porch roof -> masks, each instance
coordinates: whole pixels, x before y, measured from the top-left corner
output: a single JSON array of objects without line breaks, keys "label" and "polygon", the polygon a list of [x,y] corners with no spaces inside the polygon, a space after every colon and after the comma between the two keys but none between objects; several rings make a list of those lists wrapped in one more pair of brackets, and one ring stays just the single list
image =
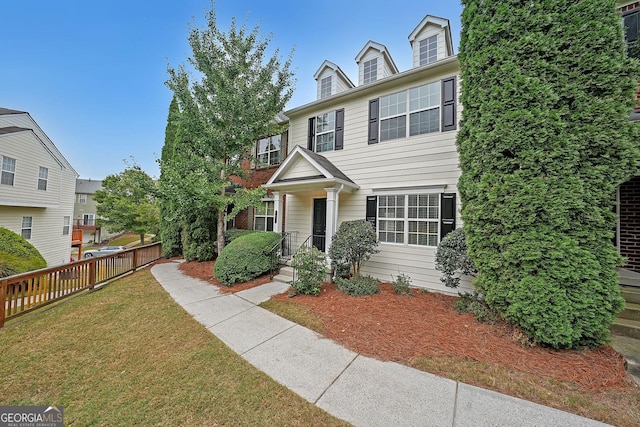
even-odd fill
[{"label": "porch roof", "polygon": [[264,186],[269,189],[279,191],[302,191],[332,187],[340,185],[347,191],[354,191],[360,188],[352,180],[325,157],[301,146],[296,146]]}]

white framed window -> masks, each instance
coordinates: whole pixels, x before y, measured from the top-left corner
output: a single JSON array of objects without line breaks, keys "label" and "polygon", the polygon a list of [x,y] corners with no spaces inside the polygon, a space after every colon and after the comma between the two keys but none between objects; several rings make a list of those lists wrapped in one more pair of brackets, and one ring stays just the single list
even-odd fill
[{"label": "white framed window", "polygon": [[440,82],[434,82],[403,91],[380,97],[380,141],[385,141],[407,137],[407,126],[409,129],[409,136],[412,136],[440,131],[440,105],[441,101]]},{"label": "white framed window", "polygon": [[363,83],[365,84],[375,82],[377,79],[377,58],[374,58],[365,62],[363,66]]},{"label": "white framed window", "polygon": [[419,64],[420,66],[432,63],[437,60],[437,51],[438,37],[439,36],[435,35],[422,40],[421,40],[419,44]]},{"label": "white framed window", "polygon": [[281,135],[276,135],[269,137],[260,139],[257,143],[257,157],[259,162],[258,167],[276,165],[280,163],[281,139]]},{"label": "white framed window", "polygon": [[438,245],[440,232],[440,194],[432,193],[423,194],[395,195],[384,195],[378,196],[377,215],[377,231],[380,242],[434,247]]},{"label": "white framed window", "polygon": [[82,204],[86,204],[87,202],[87,194],[85,194],[79,193],[77,199],[77,203]]},{"label": "white framed window", "polygon": [[403,91],[384,96],[380,98],[380,141],[383,141],[406,137],[406,117],[407,91]]},{"label": "white framed window", "polygon": [[329,151],[334,149],[335,133],[334,135],[335,127],[335,111],[331,111],[320,115],[316,117],[316,137],[315,152]]},{"label": "white framed window", "polygon": [[320,98],[322,99],[331,96],[332,92],[332,76],[328,76],[326,77],[321,79],[320,88]]},{"label": "white framed window", "polygon": [[274,201],[266,201],[254,210],[254,230],[265,231],[273,231],[274,229],[275,212],[274,207]]},{"label": "white framed window", "polygon": [[44,167],[39,167],[38,180],[38,190],[46,191],[47,189],[48,175],[48,168]]},{"label": "white framed window", "polygon": [[64,216],[63,219],[63,235],[69,235],[70,233],[70,216]]},{"label": "white framed window", "polygon": [[21,232],[21,236],[26,240],[27,240],[31,239],[32,233],[33,222],[33,218],[30,216],[24,216],[26,217],[22,217]]},{"label": "white framed window", "polygon": [[16,159],[5,156],[2,156],[2,167],[0,179],[0,184],[14,186],[14,181],[16,169]]},{"label": "white framed window", "polygon": [[83,216],[82,225],[87,226],[94,226],[95,224],[95,215],[93,214],[83,214]]}]

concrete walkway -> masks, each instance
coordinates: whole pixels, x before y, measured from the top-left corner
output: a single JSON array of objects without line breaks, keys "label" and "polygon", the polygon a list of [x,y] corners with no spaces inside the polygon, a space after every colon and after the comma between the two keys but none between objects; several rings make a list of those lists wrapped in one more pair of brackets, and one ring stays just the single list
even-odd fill
[{"label": "concrete walkway", "polygon": [[308,329],[273,314],[256,305],[288,289],[288,285],[274,282],[233,294],[225,294],[206,282],[183,275],[178,268],[177,262],[154,265],[151,271],[156,279],[178,303],[197,320],[242,357],[253,365],[307,400],[335,416],[358,426],[519,426],[604,426],[605,424],[541,405],[440,377],[391,362],[383,362],[354,353]]}]

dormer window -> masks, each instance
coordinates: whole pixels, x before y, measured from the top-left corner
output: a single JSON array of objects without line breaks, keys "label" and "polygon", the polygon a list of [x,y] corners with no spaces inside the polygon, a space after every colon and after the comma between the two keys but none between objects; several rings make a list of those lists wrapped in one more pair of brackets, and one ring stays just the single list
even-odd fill
[{"label": "dormer window", "polygon": [[326,77],[321,79],[320,98],[322,99],[331,96],[332,92],[331,90],[332,88],[332,76],[328,76]]},{"label": "dormer window", "polygon": [[364,68],[363,83],[366,84],[374,82],[377,80],[377,58],[364,62]]},{"label": "dormer window", "polygon": [[419,65],[421,66],[435,62],[437,59],[437,52],[438,36],[434,35],[425,39],[424,39],[419,42],[419,50],[420,60]]}]

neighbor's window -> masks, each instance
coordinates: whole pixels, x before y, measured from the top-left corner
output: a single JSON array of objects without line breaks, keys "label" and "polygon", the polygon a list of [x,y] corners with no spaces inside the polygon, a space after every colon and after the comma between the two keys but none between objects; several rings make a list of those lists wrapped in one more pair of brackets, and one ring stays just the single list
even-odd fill
[{"label": "neighbor's window", "polygon": [[363,83],[365,84],[377,81],[377,58],[364,62],[363,73]]},{"label": "neighbor's window", "polygon": [[276,165],[280,163],[281,135],[277,135],[266,138],[260,139],[257,143],[257,157],[260,163],[258,166],[272,165]]},{"label": "neighbor's window", "polygon": [[321,99],[331,96],[332,90],[331,92],[332,86],[332,76],[329,76],[321,79],[320,96]]},{"label": "neighbor's window", "polygon": [[95,224],[95,215],[93,214],[84,214],[83,217],[83,224],[81,225],[88,226],[94,226]]},{"label": "neighbor's window", "polygon": [[78,194],[78,203],[81,204],[86,204],[87,202],[87,194]]},{"label": "neighbor's window", "polygon": [[274,222],[275,216],[274,205],[274,201],[265,201],[263,204],[255,209],[254,220],[254,230],[267,231],[274,231]]},{"label": "neighbor's window", "polygon": [[419,54],[420,58],[419,61],[420,66],[424,65],[429,64],[437,60],[437,34],[428,38],[421,40],[419,44]]},{"label": "neighbor's window", "polygon": [[24,216],[26,217],[22,217],[21,234],[22,237],[27,240],[31,239],[32,232],[33,220],[31,216]]},{"label": "neighbor's window", "polygon": [[14,180],[16,168],[16,159],[11,158],[6,156],[2,156],[2,167],[0,180],[0,184],[9,185],[14,186]]},{"label": "neighbor's window", "polygon": [[48,168],[44,167],[39,167],[38,182],[38,190],[41,190],[46,191],[47,187],[48,177]]},{"label": "neighbor's window", "polygon": [[69,235],[70,233],[70,216],[64,216],[63,219],[63,235]]}]

